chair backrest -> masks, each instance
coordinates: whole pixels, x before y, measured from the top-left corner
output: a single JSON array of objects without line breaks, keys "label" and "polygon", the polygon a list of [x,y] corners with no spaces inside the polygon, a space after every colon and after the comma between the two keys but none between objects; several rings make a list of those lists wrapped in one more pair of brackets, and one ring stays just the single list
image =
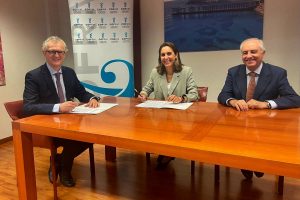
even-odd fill
[{"label": "chair backrest", "polygon": [[6,107],[7,112],[13,121],[14,120],[15,120],[23,118],[23,100],[19,100],[17,101],[13,101],[4,103],[5,109]]},{"label": "chair backrest", "polygon": [[197,89],[199,97],[199,101],[204,102],[206,102],[207,99],[208,87],[197,87]]},{"label": "chair backrest", "polygon": [[[23,118],[23,100],[16,100],[18,101],[13,101],[4,103],[4,105],[8,113],[12,120],[15,120]],[[35,133],[32,138],[33,142],[33,146],[50,149],[54,147],[53,145],[53,141],[51,137],[40,135],[36,135]]]}]

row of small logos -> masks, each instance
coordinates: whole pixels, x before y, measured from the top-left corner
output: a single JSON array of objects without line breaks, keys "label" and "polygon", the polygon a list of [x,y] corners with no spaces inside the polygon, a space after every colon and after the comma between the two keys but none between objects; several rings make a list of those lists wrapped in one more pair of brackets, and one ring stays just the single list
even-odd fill
[{"label": "row of small logos", "polygon": [[74,7],[70,7],[70,13],[73,14],[96,14],[96,13],[100,14],[104,14],[108,12],[111,13],[120,13],[118,12],[125,13],[129,13],[131,9],[132,8],[128,7],[128,3],[127,2],[123,2],[123,6],[122,4],[119,8],[115,1],[110,3],[112,4],[108,5],[104,5],[104,3],[102,2],[91,4],[91,2],[87,2],[89,3],[82,3],[84,4],[76,3]]},{"label": "row of small logos", "polygon": [[[127,28],[131,27],[132,23],[130,21],[129,23],[128,17],[124,17],[121,23],[118,22],[116,17],[113,17],[110,22],[108,22],[104,19],[106,18],[100,18],[100,21],[99,21],[96,19],[92,18],[82,19],[78,17],[74,20],[77,21],[72,25],[75,27],[81,27],[86,26],[86,27],[91,29],[95,29],[97,26],[101,28],[105,28],[109,26],[112,28],[119,28],[120,26],[123,28]],[[88,23],[81,23],[81,21],[85,21]],[[100,23],[97,23],[98,22]]]},{"label": "row of small logos", "polygon": [[74,10],[70,11],[71,16],[73,14],[108,14],[106,13],[115,14],[122,13],[126,14],[124,13],[129,13],[129,10],[124,11],[120,12],[115,10],[113,11],[109,11],[109,12],[97,9],[97,11],[95,10],[83,10],[79,9],[81,10]]},{"label": "row of small logos", "polygon": [[[110,18],[110,20],[107,16],[106,18],[102,17],[100,19],[89,17],[85,18],[77,17],[75,19],[75,23],[73,24],[79,25],[83,25],[83,20],[85,23],[86,24],[97,24],[95,23],[104,24],[108,24],[106,23],[115,24],[119,24],[121,21],[121,24],[130,25],[131,23],[128,18],[127,16],[125,17],[122,18],[122,19],[115,17]],[[109,21],[111,22],[108,22]]]},{"label": "row of small logos", "polygon": [[111,43],[127,42],[131,42],[132,38],[130,37],[128,32],[123,33],[121,37],[118,37],[118,34],[114,32],[107,37],[108,34],[104,33],[101,33],[99,38],[97,38],[97,35],[99,34],[90,33],[84,36],[82,33],[76,33],[74,37],[74,44],[88,44],[106,43],[110,42]]},{"label": "row of small logos", "polygon": [[85,28],[87,30],[93,30],[97,28],[98,27],[100,29],[105,29],[109,28],[110,29],[115,29],[124,28],[129,29],[133,26],[129,25],[123,25],[119,26],[118,24],[116,25],[111,25],[111,23],[108,27],[106,24],[91,24],[79,25],[75,24],[71,27],[77,28],[81,28],[81,29]]}]

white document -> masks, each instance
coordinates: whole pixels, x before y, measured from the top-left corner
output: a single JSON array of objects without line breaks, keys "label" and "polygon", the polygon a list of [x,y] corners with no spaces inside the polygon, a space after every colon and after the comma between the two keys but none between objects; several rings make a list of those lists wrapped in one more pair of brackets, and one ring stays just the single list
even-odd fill
[{"label": "white document", "polygon": [[84,114],[97,114],[105,111],[119,104],[111,103],[100,103],[100,106],[95,108],[90,108],[85,106],[86,104],[81,105],[74,108],[71,113]]},{"label": "white document", "polygon": [[169,108],[176,109],[185,110],[190,107],[193,103],[192,102],[186,103],[176,103],[165,101],[148,100],[144,102],[137,105],[136,106],[136,107],[149,108]]}]

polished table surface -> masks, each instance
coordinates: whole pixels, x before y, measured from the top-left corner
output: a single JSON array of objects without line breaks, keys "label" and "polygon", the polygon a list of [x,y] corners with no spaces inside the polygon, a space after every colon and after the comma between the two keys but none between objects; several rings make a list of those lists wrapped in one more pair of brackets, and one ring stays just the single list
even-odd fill
[{"label": "polished table surface", "polygon": [[39,134],[101,144],[134,150],[149,152],[209,163],[264,172],[272,174],[300,178],[300,109],[276,110],[252,110],[245,112],[240,112],[216,103],[195,102],[188,110],[140,108],[134,106],[140,103],[135,98],[105,97],[101,102],[111,102],[119,105],[97,115],[71,114],[39,115],[26,118],[13,122],[13,129],[20,199],[36,199],[35,175],[34,170],[31,134]]}]

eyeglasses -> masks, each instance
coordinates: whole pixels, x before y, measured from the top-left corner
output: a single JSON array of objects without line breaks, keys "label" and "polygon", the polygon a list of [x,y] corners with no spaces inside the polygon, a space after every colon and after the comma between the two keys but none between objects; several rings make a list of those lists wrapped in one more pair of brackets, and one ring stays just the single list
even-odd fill
[{"label": "eyeglasses", "polygon": [[65,54],[65,51],[62,51],[50,50],[45,51],[51,55],[54,55],[58,54],[60,56]]}]

